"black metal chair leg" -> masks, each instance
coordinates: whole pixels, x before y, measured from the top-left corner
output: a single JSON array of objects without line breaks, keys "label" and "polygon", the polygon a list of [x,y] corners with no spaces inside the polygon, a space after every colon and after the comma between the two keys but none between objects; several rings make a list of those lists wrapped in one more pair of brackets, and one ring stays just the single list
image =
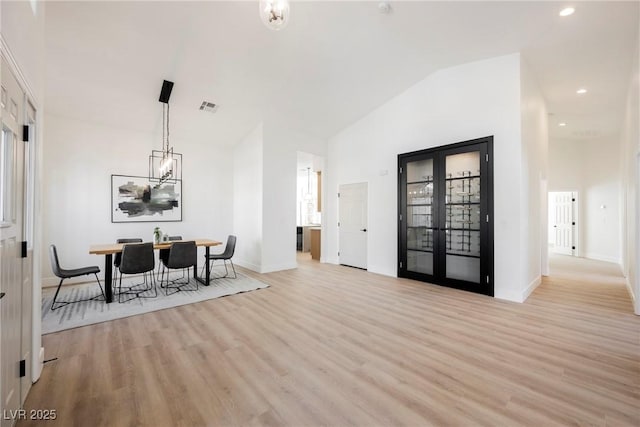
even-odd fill
[{"label": "black metal chair leg", "polygon": [[[103,287],[102,287],[98,276],[97,273],[94,273],[96,278],[96,280],[100,288],[102,295],[106,302],[106,296]],[[99,296],[97,296],[93,298],[97,298]]]},{"label": "black metal chair leg", "polygon": [[232,269],[234,273],[234,277],[232,278],[236,279],[237,277],[237,273],[236,273],[234,265],[232,259],[229,259],[230,263],[231,263]]},{"label": "black metal chair leg", "polygon": [[[61,279],[58,286],[51,305],[51,310],[53,311],[60,308],[72,303],[81,302],[91,301],[101,297],[106,301],[106,296],[104,290],[96,273],[95,272],[96,280],[101,290],[101,294],[95,296],[90,298],[81,299],[73,301],[56,301],[59,294],[60,289],[64,279]],[[58,303],[58,307],[54,307],[56,303]]]},{"label": "black metal chair leg", "polygon": [[[155,284],[155,276],[153,271],[149,271],[149,287],[145,287],[145,289],[141,292],[146,292],[152,290],[154,291],[154,295],[150,296],[140,295],[140,293],[139,293],[135,295],[139,298],[153,298],[157,297],[157,288]],[[147,283],[147,273],[143,273],[144,281],[145,286]]]},{"label": "black metal chair leg", "polygon": [[[234,266],[232,259],[222,259],[225,269],[225,275],[223,276],[211,277],[211,279],[217,279],[230,277],[229,274],[227,262],[228,260],[231,264],[232,270],[234,274],[233,279],[237,279],[237,273]],[[215,260],[211,260],[206,262],[211,264],[209,266],[209,271],[213,271],[213,266],[215,262]],[[204,274],[204,269],[206,265],[206,264],[202,266],[201,273],[201,278]]]},{"label": "black metal chair leg", "polygon": [[[53,308],[55,304],[62,284],[64,280],[65,279],[61,279],[58,286],[52,302],[51,309],[52,311],[60,307]],[[67,304],[62,304],[65,305]]]},{"label": "black metal chair leg", "polygon": [[120,303],[124,302],[122,300],[122,273],[120,276],[118,290],[118,302]]},{"label": "black metal chair leg", "polygon": [[227,265],[226,260],[223,260],[223,262],[225,269],[225,275],[221,277],[224,278],[228,277],[229,274]]}]

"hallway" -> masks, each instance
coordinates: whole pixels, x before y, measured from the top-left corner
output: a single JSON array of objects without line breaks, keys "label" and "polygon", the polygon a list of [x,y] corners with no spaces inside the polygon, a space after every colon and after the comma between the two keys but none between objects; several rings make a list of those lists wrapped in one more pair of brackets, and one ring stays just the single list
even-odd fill
[{"label": "hallway", "polygon": [[612,263],[570,256],[553,254],[550,258],[550,275],[543,278],[543,282],[534,292],[526,302],[536,304],[541,302],[561,304],[565,308],[571,307],[577,310],[583,310],[593,314],[602,309],[602,315],[609,313],[624,313],[634,316],[632,301],[619,265]]}]

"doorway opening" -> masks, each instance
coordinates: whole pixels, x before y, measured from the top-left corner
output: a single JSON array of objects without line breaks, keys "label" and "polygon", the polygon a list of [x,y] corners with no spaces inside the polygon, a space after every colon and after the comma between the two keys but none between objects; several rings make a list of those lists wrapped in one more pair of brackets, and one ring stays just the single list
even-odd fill
[{"label": "doorway opening", "polygon": [[303,152],[297,152],[297,161],[296,224],[296,247],[298,259],[308,259],[320,262],[321,256],[322,197],[322,173],[324,161],[322,157]]},{"label": "doorway opening", "polygon": [[548,207],[549,207],[548,230],[549,251],[553,253],[574,256],[579,256],[578,246],[579,236],[577,224],[578,222],[578,192],[549,192]]}]

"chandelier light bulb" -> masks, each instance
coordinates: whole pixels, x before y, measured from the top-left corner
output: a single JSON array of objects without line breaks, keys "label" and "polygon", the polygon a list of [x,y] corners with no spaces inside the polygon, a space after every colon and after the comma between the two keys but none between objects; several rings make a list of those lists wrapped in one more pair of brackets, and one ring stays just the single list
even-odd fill
[{"label": "chandelier light bulb", "polygon": [[280,30],[286,27],[289,21],[290,11],[289,0],[261,0],[259,4],[261,21],[270,29],[275,30]]},{"label": "chandelier light bulb", "polygon": [[571,7],[566,7],[559,12],[559,16],[564,17],[572,15],[575,11],[575,8]]}]

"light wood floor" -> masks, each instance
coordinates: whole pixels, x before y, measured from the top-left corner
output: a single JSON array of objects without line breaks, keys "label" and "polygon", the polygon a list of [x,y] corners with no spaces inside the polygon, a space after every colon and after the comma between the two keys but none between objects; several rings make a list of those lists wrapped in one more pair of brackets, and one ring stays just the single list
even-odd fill
[{"label": "light wood floor", "polygon": [[559,257],[552,266],[554,272],[523,305],[426,284],[381,276],[354,269],[301,260],[299,269],[259,276],[270,288],[44,336],[46,358],[59,358],[46,364],[40,381],[31,389],[26,409],[57,409],[57,420],[43,425],[80,426],[124,425],[177,426],[202,425],[345,426],[449,425],[534,426],[567,425],[640,425],[640,317],[633,316],[630,299],[617,269],[609,264]]}]

